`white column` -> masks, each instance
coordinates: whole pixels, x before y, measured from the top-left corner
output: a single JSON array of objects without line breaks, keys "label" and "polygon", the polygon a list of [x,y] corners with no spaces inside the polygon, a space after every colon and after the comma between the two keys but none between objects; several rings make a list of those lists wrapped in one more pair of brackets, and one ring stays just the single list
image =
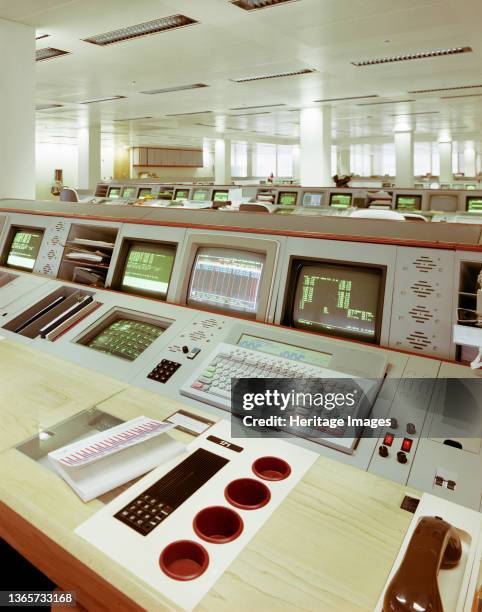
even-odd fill
[{"label": "white column", "polygon": [[475,143],[472,141],[466,141],[464,148],[464,173],[465,177],[476,177],[476,156]]},{"label": "white column", "polygon": [[308,108],[300,110],[300,181],[302,186],[328,186],[332,184],[331,171],[331,108],[326,106],[321,108]]},{"label": "white column", "polygon": [[293,181],[298,182],[300,181],[300,149],[299,145],[295,145],[292,147],[293,169]]},{"label": "white column", "polygon": [[396,131],[394,135],[396,167],[395,187],[413,187],[414,183],[414,167],[413,134],[411,130],[407,130],[405,131]]},{"label": "white column", "polygon": [[438,145],[439,155],[440,173],[439,180],[440,184],[450,184],[453,182],[452,161],[452,141],[447,141],[445,142],[439,142]]},{"label": "white column", "polygon": [[216,139],[215,143],[214,178],[214,183],[217,185],[226,185],[231,184],[232,180],[231,173],[231,140]]},{"label": "white column", "polygon": [[6,197],[35,199],[35,34],[35,30],[28,26],[0,19],[0,119],[0,197]]},{"label": "white column", "polygon": [[95,189],[96,184],[101,180],[101,138],[100,127],[90,127],[79,128],[78,137],[78,187],[81,189]]},{"label": "white column", "polygon": [[337,172],[339,176],[350,175],[350,151],[349,147],[347,148],[339,148],[337,156]]},{"label": "white column", "polygon": [[253,150],[255,145],[252,143],[247,142],[247,178],[249,178],[253,177]]}]

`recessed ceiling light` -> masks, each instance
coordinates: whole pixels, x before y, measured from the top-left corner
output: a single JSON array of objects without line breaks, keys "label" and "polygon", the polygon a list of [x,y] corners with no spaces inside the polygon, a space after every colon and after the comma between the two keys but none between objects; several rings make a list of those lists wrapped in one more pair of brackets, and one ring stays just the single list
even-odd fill
[{"label": "recessed ceiling light", "polygon": [[252,106],[234,107],[229,109],[229,110],[234,111],[238,111],[251,110],[265,108],[271,108],[285,106],[287,105],[284,103],[276,103],[278,104],[262,105],[256,106]]},{"label": "recessed ceiling light", "polygon": [[69,54],[69,52],[51,47],[40,49],[35,51],[35,57],[36,61],[42,61]]},{"label": "recessed ceiling light", "polygon": [[408,100],[400,100],[388,101],[376,102],[362,103],[358,103],[357,106],[366,106],[379,105],[392,104],[411,103],[416,101],[414,99],[410,99]]},{"label": "recessed ceiling light", "polygon": [[145,36],[183,27],[190,25],[197,24],[198,22],[184,15],[178,14],[172,16],[161,18],[155,20],[118,29],[83,39],[86,42],[101,46],[105,46]]},{"label": "recessed ceiling light", "polygon": [[127,118],[117,119],[113,119],[113,122],[128,122],[133,121],[144,120],[153,119],[153,117],[151,116],[146,116],[142,117],[137,117]]},{"label": "recessed ceiling light", "polygon": [[363,96],[356,96],[337,98],[315,100],[314,103],[322,103],[326,102],[343,101],[350,100],[363,99],[376,98],[380,96],[376,95],[365,95]]},{"label": "recessed ceiling light", "polygon": [[60,108],[64,105],[61,104],[40,104],[35,106],[35,110],[37,111],[50,110],[48,109]]},{"label": "recessed ceiling light", "polygon": [[230,0],[232,4],[238,7],[248,11],[266,8],[286,4],[290,2],[294,2],[299,0]]},{"label": "recessed ceiling light", "polygon": [[164,115],[167,117],[183,116],[187,116],[203,114],[210,114],[214,111],[208,110],[204,110],[206,111],[187,112],[183,113],[174,113]]},{"label": "recessed ceiling light", "polygon": [[230,80],[237,83],[241,83],[260,80],[287,77],[302,75],[311,74],[317,71],[313,69],[302,69],[295,71],[289,71],[280,73],[254,76],[239,78]]},{"label": "recessed ceiling light", "polygon": [[356,61],[351,62],[353,66],[361,67],[388,63],[405,61],[445,56],[458,54],[472,52],[472,48],[468,46],[456,47],[447,49],[435,50],[404,54],[400,55]]},{"label": "recessed ceiling light", "polygon": [[119,95],[115,95],[117,96],[112,96],[104,98],[86,100],[86,101],[79,102],[79,104],[89,104],[103,102],[116,100],[125,98],[125,96]]},{"label": "recessed ceiling light", "polygon": [[195,84],[187,85],[172,87],[158,89],[145,91],[141,91],[140,93],[150,95],[166,93],[181,91],[195,89],[208,87],[208,85],[200,83]]}]

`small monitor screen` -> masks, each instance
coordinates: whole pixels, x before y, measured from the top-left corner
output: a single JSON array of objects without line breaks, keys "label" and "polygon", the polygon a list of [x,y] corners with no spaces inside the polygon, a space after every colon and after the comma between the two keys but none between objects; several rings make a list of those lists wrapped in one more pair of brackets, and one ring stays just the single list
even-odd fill
[{"label": "small monitor screen", "polygon": [[297,273],[291,319],[294,327],[331,335],[345,337],[375,343],[379,341],[378,335],[382,314],[384,275],[382,268],[357,266],[353,265],[306,261],[298,263],[295,269]]},{"label": "small monitor screen", "polygon": [[195,201],[205,201],[209,200],[209,190],[205,189],[195,189],[194,191],[193,189],[193,194],[192,199]]},{"label": "small monitor screen", "polygon": [[139,242],[131,244],[128,251],[120,285],[120,289],[126,292],[155,297],[164,300],[166,299],[175,257],[176,249],[174,245]]},{"label": "small monitor screen", "polygon": [[330,206],[337,208],[347,208],[351,206],[352,198],[352,194],[336,194],[332,193],[330,196]]},{"label": "small monitor screen", "polygon": [[214,191],[213,197],[213,201],[218,202],[227,202],[229,197],[229,192],[227,191]]},{"label": "small monitor screen", "polygon": [[323,195],[322,193],[308,193],[308,192],[303,195],[302,205],[305,206],[321,206]]},{"label": "small monitor screen", "polygon": [[259,296],[262,276],[266,255],[260,253],[217,247],[200,247],[196,254],[190,281],[187,301],[188,305],[205,307],[225,311],[233,311],[255,316],[259,305]]},{"label": "small monitor screen", "polygon": [[422,195],[396,195],[396,209],[401,210],[421,210],[421,205]]},{"label": "small monitor screen", "polygon": [[162,189],[157,196],[158,199],[162,200],[171,201],[172,199],[173,191],[165,189]]},{"label": "small monitor screen", "polygon": [[477,185],[473,184],[467,184],[466,187],[467,190],[475,190],[477,187]]},{"label": "small monitor screen", "polygon": [[297,193],[295,192],[280,192],[278,198],[278,204],[281,205],[295,206],[296,204],[297,197]]},{"label": "small monitor screen", "polygon": [[10,244],[10,248],[7,256],[6,265],[8,267],[32,271],[34,268],[42,242],[43,234],[43,230],[29,229],[14,229],[13,238]]},{"label": "small monitor screen", "polygon": [[467,211],[472,212],[482,212],[482,196],[480,197],[476,197],[472,196],[466,198],[466,207]]},{"label": "small monitor screen", "polygon": [[135,198],[137,193],[137,187],[125,187],[123,191],[123,197],[126,198]]},{"label": "small monitor screen", "polygon": [[86,344],[89,348],[121,358],[129,361],[133,361],[138,357],[163,333],[164,329],[151,323],[125,318],[120,318],[109,324]]},{"label": "small monitor screen", "polygon": [[112,187],[109,189],[108,196],[109,198],[116,199],[120,197],[121,189],[120,187]]},{"label": "small monitor screen", "polygon": [[140,188],[138,197],[141,199],[146,198],[146,197],[151,195],[151,188]]},{"label": "small monitor screen", "polygon": [[185,200],[189,199],[189,189],[177,189],[175,195],[175,200],[177,201],[181,200]]}]

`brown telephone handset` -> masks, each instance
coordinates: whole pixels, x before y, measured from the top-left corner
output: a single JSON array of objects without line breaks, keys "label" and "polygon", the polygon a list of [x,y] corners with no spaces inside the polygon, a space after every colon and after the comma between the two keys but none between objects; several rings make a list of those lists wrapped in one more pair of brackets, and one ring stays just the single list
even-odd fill
[{"label": "brown telephone handset", "polygon": [[455,528],[439,517],[433,517],[425,516],[420,519],[410,540],[407,550],[400,566],[387,587],[384,598],[383,612],[412,612],[416,610],[422,612],[444,612],[439,590],[437,578],[440,568],[450,568],[456,566],[460,560],[462,553],[462,548],[460,538]]}]

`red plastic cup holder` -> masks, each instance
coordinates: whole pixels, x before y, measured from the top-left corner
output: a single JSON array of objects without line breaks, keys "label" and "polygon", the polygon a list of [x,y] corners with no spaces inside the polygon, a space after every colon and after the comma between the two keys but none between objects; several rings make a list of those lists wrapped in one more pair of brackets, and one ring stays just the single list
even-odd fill
[{"label": "red plastic cup holder", "polygon": [[267,486],[263,482],[248,478],[242,478],[230,482],[225,489],[225,496],[228,502],[234,506],[242,509],[249,510],[258,509],[266,505],[270,500],[271,494]]},{"label": "red plastic cup holder", "polygon": [[286,479],[291,473],[291,469],[288,463],[284,460],[280,458],[272,456],[266,456],[257,459],[253,464],[252,468],[255,475],[263,479],[271,481],[277,481]]},{"label": "red plastic cup holder", "polygon": [[159,563],[162,571],[170,577],[176,580],[185,581],[192,580],[202,575],[209,565],[209,557],[207,552],[204,547],[194,541],[186,540],[179,540],[168,545],[162,552],[159,559]]},{"label": "red plastic cup holder", "polygon": [[193,527],[196,534],[202,539],[211,543],[227,543],[233,541],[242,533],[244,526],[243,522],[239,514],[230,508],[219,506],[208,507],[200,511],[195,517],[193,523]]}]

